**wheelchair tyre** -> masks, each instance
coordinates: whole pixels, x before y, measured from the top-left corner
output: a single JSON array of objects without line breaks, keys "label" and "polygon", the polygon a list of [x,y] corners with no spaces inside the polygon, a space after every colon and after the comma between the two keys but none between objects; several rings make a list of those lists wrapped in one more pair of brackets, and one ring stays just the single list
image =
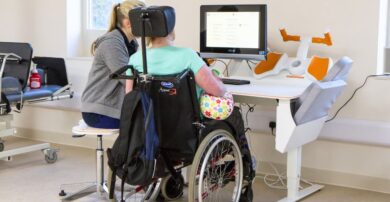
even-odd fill
[{"label": "wheelchair tyre", "polygon": [[180,174],[177,180],[172,175],[170,175],[162,179],[161,188],[161,193],[163,197],[167,200],[175,200],[181,197],[182,197],[183,193],[184,185],[184,179],[182,175]]},{"label": "wheelchair tyre", "polygon": [[212,201],[232,201],[237,202],[239,201],[242,187],[243,177],[243,167],[242,156],[239,147],[234,138],[228,131],[219,129],[211,132],[203,139],[195,155],[189,178],[188,201],[193,202]]}]

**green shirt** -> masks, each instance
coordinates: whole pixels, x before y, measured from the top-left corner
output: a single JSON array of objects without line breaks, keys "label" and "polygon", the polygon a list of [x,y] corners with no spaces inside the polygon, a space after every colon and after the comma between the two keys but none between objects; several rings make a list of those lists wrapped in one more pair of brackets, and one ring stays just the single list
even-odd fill
[{"label": "green shirt", "polygon": [[[191,69],[195,76],[197,74],[201,67],[205,65],[204,61],[202,60],[194,50],[187,48],[183,48],[171,46],[166,46],[158,48],[147,48],[147,57],[148,73],[154,75],[166,75],[179,73],[186,69]],[[140,72],[143,72],[142,51],[138,51],[130,57],[129,65],[131,65]],[[196,87],[198,98],[203,90],[197,85]],[[126,74],[131,75],[130,70]]]}]

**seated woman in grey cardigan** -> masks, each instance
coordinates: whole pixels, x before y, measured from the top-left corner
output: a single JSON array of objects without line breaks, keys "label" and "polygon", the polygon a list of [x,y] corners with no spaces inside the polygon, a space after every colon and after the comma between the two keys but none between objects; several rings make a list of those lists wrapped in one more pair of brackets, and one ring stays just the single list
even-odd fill
[{"label": "seated woman in grey cardigan", "polygon": [[131,31],[130,21],[128,17],[128,12],[132,9],[139,6],[144,6],[143,1],[133,0],[126,0],[121,3],[114,6],[111,15],[111,21],[109,29],[107,33],[100,37],[92,44],[91,51],[94,56],[92,67],[90,71],[86,87],[82,95],[82,107],[81,105],[82,116],[86,124],[91,127],[112,129],[119,128],[120,111],[125,94],[125,81],[115,80],[110,79],[109,75],[120,68],[128,64],[130,56],[137,51],[138,45]]}]

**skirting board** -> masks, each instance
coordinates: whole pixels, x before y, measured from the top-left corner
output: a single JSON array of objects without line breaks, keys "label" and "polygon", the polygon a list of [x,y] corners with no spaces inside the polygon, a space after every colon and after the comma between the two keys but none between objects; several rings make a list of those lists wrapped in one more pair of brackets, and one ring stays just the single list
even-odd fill
[{"label": "skirting board", "polygon": [[[379,178],[332,171],[302,167],[302,176],[306,179],[314,182],[327,184],[346,187],[368,190],[386,193],[390,193],[389,186],[390,188],[390,180]],[[31,139],[53,143],[87,148],[94,149],[96,148],[96,138],[92,136],[88,136],[80,138],[72,138],[71,134],[56,133],[27,129],[19,128],[17,135],[21,137]],[[259,161],[257,162],[258,168],[257,172],[260,174],[268,173],[272,172],[266,162]],[[105,137],[104,142],[104,148],[111,147],[116,137]],[[275,164],[280,171],[283,171],[287,168],[282,164]]]},{"label": "skirting board", "polygon": [[[352,174],[332,171],[309,168],[303,167],[301,173],[302,171],[302,179],[317,183],[317,184],[332,185],[351,188],[371,191],[385,193],[390,194],[390,180],[386,179],[372,177]],[[269,162],[262,162],[258,162],[257,177],[262,178],[268,174],[276,174],[269,165]],[[286,169],[286,166],[281,164],[276,163],[272,163],[275,168],[281,173],[285,173]]]}]

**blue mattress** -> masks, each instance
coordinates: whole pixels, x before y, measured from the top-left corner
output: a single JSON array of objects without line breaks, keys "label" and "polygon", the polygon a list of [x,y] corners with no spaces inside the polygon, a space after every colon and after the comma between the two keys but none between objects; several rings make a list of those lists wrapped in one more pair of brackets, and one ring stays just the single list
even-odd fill
[{"label": "blue mattress", "polygon": [[41,98],[48,97],[52,96],[55,92],[61,88],[61,86],[53,85],[46,85],[44,86],[43,86],[39,89],[30,89],[28,86],[27,88],[23,90],[23,94],[20,93],[16,94],[10,94],[6,95],[7,99],[12,103],[12,102],[16,102],[21,100],[23,95],[23,101],[30,100]]}]

